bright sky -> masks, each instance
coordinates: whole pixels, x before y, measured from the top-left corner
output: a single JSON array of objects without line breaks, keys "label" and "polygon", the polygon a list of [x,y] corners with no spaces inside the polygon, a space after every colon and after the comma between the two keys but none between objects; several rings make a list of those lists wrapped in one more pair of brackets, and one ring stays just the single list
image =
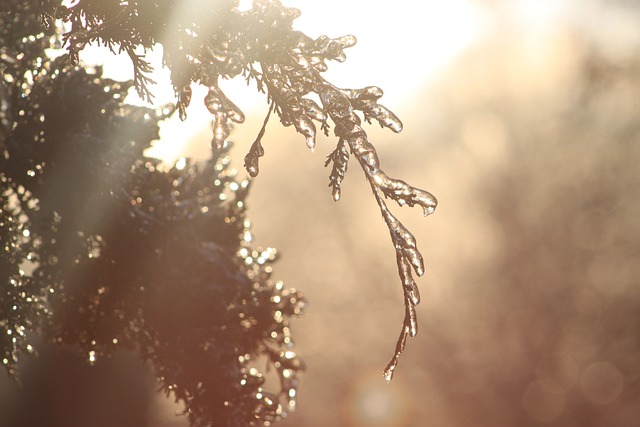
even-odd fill
[{"label": "bright sky", "polygon": [[[282,0],[286,6],[299,8],[303,13],[294,23],[294,27],[313,37],[325,34],[331,37],[354,34],[359,42],[347,51],[347,60],[344,64],[332,62],[325,76],[334,84],[345,87],[359,87],[377,84],[385,90],[385,104],[394,105],[410,100],[427,83],[445,69],[452,60],[473,42],[476,37],[490,25],[485,9],[480,8],[473,0],[396,0],[392,2],[372,0]],[[188,140],[209,126],[210,117],[200,101],[204,96],[204,91],[195,90],[186,124],[175,119],[164,123],[161,134],[168,142],[157,144],[151,154],[171,163],[180,156]],[[265,111],[264,95],[257,94],[254,87],[247,87],[241,78],[222,85],[225,92],[249,116],[253,111]],[[103,50],[87,49],[80,56],[88,63],[105,63],[106,76],[120,79],[130,79],[132,70],[127,58],[115,59]],[[533,17],[538,24],[543,23],[547,14],[553,14],[559,2],[547,0],[513,0],[510,7],[518,9],[517,13],[526,11],[525,16]],[[154,78],[160,83],[154,90],[157,105],[175,101],[174,93],[169,83],[167,70],[158,69]],[[161,54],[155,51],[151,56],[152,62],[159,68]],[[241,0],[241,8],[249,7],[251,0]],[[130,96],[130,102],[143,103],[134,96]]]},{"label": "bright sky", "polygon": [[287,4],[301,10],[302,14],[293,25],[313,37],[323,34],[335,37],[347,34],[354,34],[358,40],[356,46],[347,50],[347,61],[343,64],[333,64],[325,75],[339,86],[352,87],[363,85],[379,85],[383,87],[387,102],[409,97],[418,88],[472,42],[478,31],[479,23],[478,9],[468,0],[397,0],[393,1],[351,0],[316,1],[312,0],[288,0]]}]

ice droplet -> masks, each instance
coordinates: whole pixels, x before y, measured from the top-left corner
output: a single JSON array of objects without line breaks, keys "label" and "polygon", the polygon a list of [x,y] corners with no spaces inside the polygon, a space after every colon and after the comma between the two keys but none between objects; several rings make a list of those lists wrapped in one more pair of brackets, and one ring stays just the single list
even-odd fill
[{"label": "ice droplet", "polygon": [[259,139],[257,139],[252,146],[247,154],[244,159],[244,166],[248,173],[252,177],[256,177],[259,172],[259,158],[264,155],[264,150],[261,144]]},{"label": "ice droplet", "polygon": [[188,85],[183,86],[178,95],[178,100],[177,104],[179,117],[181,121],[185,121],[187,117],[186,109],[190,104],[192,93],[192,88]]},{"label": "ice droplet", "polygon": [[303,108],[307,116],[313,119],[321,122],[326,120],[327,116],[325,112],[321,109],[317,103],[310,99],[304,98],[300,98],[300,104]]},{"label": "ice droplet", "polygon": [[371,110],[371,114],[377,119],[381,126],[386,127],[393,131],[393,132],[398,133],[403,130],[403,124],[399,118],[395,114],[385,107],[381,105],[376,105],[378,106]]},{"label": "ice droplet", "polygon": [[227,98],[225,94],[221,91],[219,87],[214,85],[209,87],[209,90],[204,100],[205,105],[209,112],[215,115],[222,112],[230,121],[237,123],[244,123],[245,117],[241,110],[232,102]]},{"label": "ice droplet", "polygon": [[423,207],[423,212],[425,217],[431,214],[435,211],[435,207],[431,206],[427,206],[429,207]]},{"label": "ice droplet", "polygon": [[392,380],[394,371],[397,365],[397,363],[395,363],[395,364],[387,366],[384,371],[384,375],[385,381],[389,383]]},{"label": "ice droplet", "polygon": [[419,205],[423,208],[424,216],[427,216],[433,213],[438,203],[437,199],[430,193],[426,191],[414,188],[413,190],[415,203]]},{"label": "ice droplet", "polygon": [[433,213],[437,205],[437,200],[433,195],[428,192],[411,186],[399,179],[394,179],[389,177],[380,170],[377,170],[372,176],[380,186],[386,197],[392,198],[401,206],[406,205],[411,206],[418,205],[422,207],[425,216]]},{"label": "ice droplet", "polygon": [[254,156],[250,156],[248,155],[246,156],[245,157],[245,170],[246,168],[248,174],[253,178],[254,178],[259,174],[258,158]]},{"label": "ice droplet", "polygon": [[314,123],[308,117],[304,115],[299,115],[295,123],[296,130],[300,133],[305,136],[307,146],[311,149],[315,148],[316,129]]},{"label": "ice droplet", "polygon": [[222,102],[217,95],[216,91],[214,87],[210,87],[208,92],[204,99],[205,105],[209,112],[215,115],[216,114],[221,111],[223,107]]},{"label": "ice droplet", "polygon": [[374,86],[368,86],[356,92],[355,96],[359,99],[378,99],[382,97],[384,93],[380,87]]},{"label": "ice droplet", "polygon": [[178,108],[179,119],[184,122],[186,119],[187,118],[186,109],[185,105],[181,102],[178,102],[177,106]]},{"label": "ice droplet", "polygon": [[346,36],[342,36],[335,39],[333,40],[335,41],[340,44],[340,45],[343,49],[353,47],[357,42],[357,38],[353,35],[344,35]]},{"label": "ice droplet", "polygon": [[268,110],[267,114],[265,118],[262,126],[255,140],[247,154],[244,159],[244,164],[245,168],[250,176],[255,178],[259,172],[259,158],[264,155],[264,149],[261,144],[261,140],[265,133],[267,124],[274,106],[271,105]]}]

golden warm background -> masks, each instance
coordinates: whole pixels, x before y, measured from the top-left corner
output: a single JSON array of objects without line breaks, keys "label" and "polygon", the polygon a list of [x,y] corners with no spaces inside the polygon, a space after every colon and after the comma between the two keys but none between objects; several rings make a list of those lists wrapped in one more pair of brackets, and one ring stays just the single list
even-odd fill
[{"label": "golden warm background", "polygon": [[[394,209],[414,233],[426,261],[427,273],[420,281],[419,336],[409,340],[392,384],[385,384],[381,373],[392,353],[403,316],[402,296],[391,241],[361,171],[352,163],[339,204],[332,203],[322,162],[335,140],[322,141],[311,155],[294,131],[280,132],[274,122],[264,142],[266,154],[251,197],[251,215],[259,242],[279,248],[283,255],[275,273],[288,284],[303,290],[311,303],[305,317],[293,325],[298,347],[308,364],[296,412],[281,426],[407,427],[640,426],[640,9],[637,2],[621,1],[496,0],[492,1],[443,1],[349,2],[349,16],[341,16],[339,1],[332,19],[316,19],[332,35],[352,31],[360,39],[346,63],[337,67],[336,75],[352,66],[358,71],[339,84],[348,86],[380,85],[386,92],[383,102],[403,119],[406,128],[399,136],[368,127],[386,172],[435,193],[440,203],[434,215],[424,219],[418,209]],[[304,18],[306,2],[299,2]]]},{"label": "golden warm background", "polygon": [[[399,136],[372,126],[366,128],[388,174],[434,193],[441,203],[433,215],[424,219],[420,210],[389,205],[416,237],[426,262],[426,275],[419,280],[423,301],[418,308],[419,336],[409,340],[393,381],[387,385],[381,374],[393,351],[404,313],[393,246],[369,187],[354,161],[346,177],[341,202],[333,203],[323,157],[334,149],[335,138],[321,138],[312,155],[301,136],[272,119],[263,142],[266,152],[247,203],[258,245],[277,247],[283,257],[275,266],[275,278],[304,292],[310,303],[305,315],[291,325],[298,349],[308,366],[301,383],[297,410],[277,426],[288,427],[524,427],[638,427],[640,419],[640,3],[621,0],[393,0],[288,0],[283,3],[303,10],[296,27],[312,36],[354,34],[359,38],[344,64],[333,64],[328,79],[343,87],[381,86],[386,92],[381,101],[402,119],[406,128]],[[210,139],[206,110],[191,106],[187,123],[167,123],[154,153],[172,162],[179,156],[206,157]],[[258,132],[267,109],[266,101],[241,83],[229,85],[229,96],[247,112],[247,122],[233,132],[235,165],[241,170],[243,157]],[[148,409],[148,427],[180,427],[188,425],[161,396]]]},{"label": "golden warm background", "polygon": [[[298,408],[282,426],[409,427],[640,426],[640,88],[640,8],[634,2],[594,1],[495,0],[487,1],[289,2],[303,11],[298,27],[315,35],[355,33],[359,40],[345,64],[337,64],[330,77],[346,88],[377,84],[387,92],[382,101],[404,120],[405,130],[399,136],[368,127],[386,172],[435,193],[441,203],[433,216],[424,219],[418,209],[395,209],[417,238],[428,269],[420,283],[423,301],[418,310],[420,333],[409,342],[393,382],[386,385],[380,373],[391,355],[403,316],[402,297],[391,241],[364,178],[354,163],[347,176],[341,202],[332,202],[323,160],[336,142],[330,138],[319,142],[315,154],[310,154],[300,136],[271,122],[264,142],[266,153],[250,199],[250,214],[259,244],[276,246],[282,254],[275,276],[303,291],[311,303],[306,315],[292,326],[299,350],[309,365],[301,386]],[[265,108],[263,100],[250,122],[235,133],[240,160],[258,131]],[[200,140],[188,149],[207,150]]]}]

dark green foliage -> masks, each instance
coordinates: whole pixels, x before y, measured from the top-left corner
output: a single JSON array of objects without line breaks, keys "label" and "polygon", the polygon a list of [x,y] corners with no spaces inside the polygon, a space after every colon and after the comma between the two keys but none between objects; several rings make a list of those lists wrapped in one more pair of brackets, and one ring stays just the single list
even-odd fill
[{"label": "dark green foliage", "polygon": [[[160,111],[123,104],[129,84],[102,78],[100,69],[85,69],[69,64],[66,57],[50,60],[43,53],[50,42],[29,2],[13,2],[2,4],[2,130],[0,166],[1,193],[0,232],[3,255],[0,259],[0,358],[11,374],[16,372],[18,354],[32,352],[29,336],[39,335],[47,341],[75,347],[91,364],[121,348],[131,350],[152,364],[164,390],[184,402],[193,425],[245,425],[277,419],[293,397],[302,364],[293,351],[288,326],[289,319],[299,314],[304,302],[300,294],[268,279],[276,251],[252,249],[244,205],[249,182],[239,181],[228,167],[227,142],[207,162],[161,171],[156,160],[144,157],[143,152],[158,135],[158,124],[173,108]],[[255,358],[265,358],[280,376],[280,392],[272,394],[262,390],[263,376],[249,365]]]}]

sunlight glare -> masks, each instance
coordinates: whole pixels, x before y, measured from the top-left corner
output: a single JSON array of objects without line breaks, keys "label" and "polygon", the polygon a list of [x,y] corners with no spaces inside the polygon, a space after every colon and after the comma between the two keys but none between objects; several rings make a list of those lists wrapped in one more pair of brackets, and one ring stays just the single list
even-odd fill
[{"label": "sunlight glare", "polygon": [[[397,0],[391,8],[388,3],[374,2],[367,0],[326,0],[322,2],[307,0],[290,0],[282,2],[287,6],[299,8],[303,13],[294,23],[294,27],[315,38],[324,34],[334,38],[351,33],[359,39],[356,46],[347,50],[346,64],[330,63],[330,69],[324,74],[329,81],[341,87],[363,87],[369,85],[378,85],[385,91],[385,104],[394,105],[410,100],[426,82],[440,71],[458,54],[474,40],[478,32],[478,10],[469,0],[423,1]],[[201,104],[207,89],[194,85],[191,105],[187,110],[187,121],[181,122],[176,115],[161,123],[160,141],[156,141],[146,154],[160,159],[171,166],[184,152],[191,140],[209,132],[211,116]],[[91,46],[80,53],[84,63],[104,65],[105,77],[123,81],[132,77],[132,67],[126,55],[114,55],[105,48]],[[265,96],[256,92],[254,84],[247,87],[242,77],[229,81],[221,81],[221,86],[229,98],[241,108],[247,116],[265,109]],[[152,107],[157,108],[168,103],[175,103],[176,99],[167,69],[162,67],[162,48],[159,46],[145,55],[155,68],[152,78],[158,83],[150,88],[155,96]],[[132,88],[126,102],[137,105],[150,106],[140,99]],[[248,9],[252,2],[248,0],[241,0],[238,6],[239,11]]]},{"label": "sunlight glare", "polygon": [[253,0],[239,0],[238,2],[238,6],[235,8],[241,11],[244,11],[249,10],[252,8],[253,4]]},{"label": "sunlight glare", "polygon": [[524,22],[530,32],[535,34],[535,32],[548,30],[550,23],[554,23],[561,17],[568,7],[567,3],[554,0],[538,0],[534,1],[528,0],[515,0],[507,4],[507,11],[512,15],[517,17]]},{"label": "sunlight glare", "polygon": [[425,0],[420,2],[412,0],[396,0],[392,4],[367,0],[327,0],[320,2],[309,0],[289,0],[286,5],[302,9],[302,15],[294,23],[294,27],[314,37],[324,34],[334,37],[350,34],[357,36],[358,43],[347,51],[347,62],[343,65],[332,63],[325,75],[329,80],[342,87],[361,87],[367,85],[378,85],[383,88],[388,104],[404,100],[412,95],[439,72],[457,55],[473,42],[479,31],[479,10],[468,0],[451,0],[445,1]]}]

